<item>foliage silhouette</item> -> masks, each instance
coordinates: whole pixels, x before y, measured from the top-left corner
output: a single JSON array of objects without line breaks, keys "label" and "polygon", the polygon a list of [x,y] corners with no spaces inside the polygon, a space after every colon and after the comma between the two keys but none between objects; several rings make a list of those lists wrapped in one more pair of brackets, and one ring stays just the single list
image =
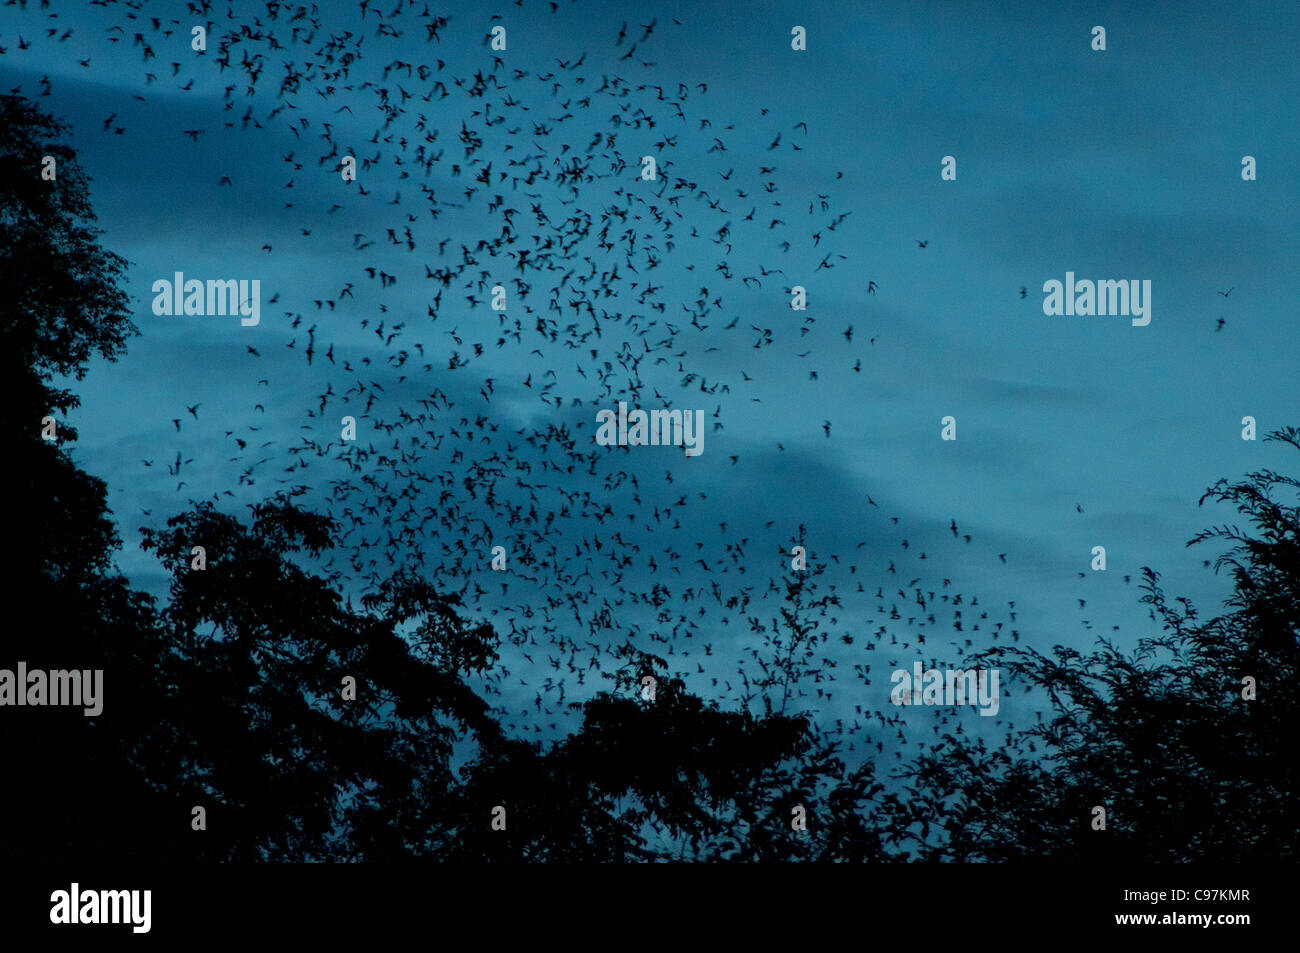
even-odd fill
[{"label": "foliage silhouette", "polygon": [[[980,664],[999,665],[1049,693],[1054,717],[1013,735],[1004,750],[990,750],[979,741],[949,737],[912,767],[921,792],[910,805],[912,817],[942,817],[942,836],[913,847],[927,859],[1006,860],[1049,857],[1060,861],[1146,862],[1295,860],[1299,835],[1293,732],[1300,714],[1297,691],[1300,626],[1300,509],[1273,500],[1276,489],[1300,490],[1300,481],[1262,469],[1241,482],[1219,481],[1200,499],[1232,504],[1254,525],[1254,534],[1226,525],[1199,533],[1188,545],[1226,539],[1231,547],[1216,560],[1216,569],[1231,568],[1235,588],[1223,615],[1202,621],[1189,599],[1168,599],[1154,570],[1143,569],[1143,599],[1164,634],[1143,639],[1130,654],[1104,639],[1091,655],[1059,646],[1048,656],[1030,648],[1003,648],[980,654]],[[1266,437],[1300,449],[1300,430],[1286,427]],[[1106,831],[1092,829],[1092,809],[1106,807]],[[1256,699],[1243,698],[1245,677],[1255,680]]]},{"label": "foliage silhouette", "polygon": [[[126,263],[99,245],[85,178],[71,149],[59,143],[68,128],[20,97],[0,95],[0,279],[11,292],[0,297],[0,378],[5,410],[16,423],[8,445],[10,523],[15,554],[1,575],[8,619],[3,638],[5,669],[25,661],[30,669],[104,669],[104,709],[100,716],[88,719],[79,708],[5,707],[0,714],[9,779],[0,789],[0,813],[8,820],[4,851],[15,858],[132,855],[153,818],[166,815],[168,805],[130,761],[124,740],[146,736],[153,730],[151,666],[157,650],[151,599],[130,590],[125,579],[111,570],[118,535],[106,507],[106,484],[78,468],[67,452],[77,433],[60,418],[78,404],[75,393],[55,385],[56,376],[80,378],[93,354],[113,360],[132,333],[125,294],[118,288]],[[57,160],[57,186],[40,179],[42,156]],[[42,419],[55,418],[57,441],[42,438]]]}]

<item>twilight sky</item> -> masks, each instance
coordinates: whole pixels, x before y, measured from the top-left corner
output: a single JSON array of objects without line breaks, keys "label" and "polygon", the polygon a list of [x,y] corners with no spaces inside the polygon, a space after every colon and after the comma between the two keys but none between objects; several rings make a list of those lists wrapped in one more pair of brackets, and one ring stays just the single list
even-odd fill
[{"label": "twilight sky", "polygon": [[[748,624],[704,590],[753,591],[749,615],[774,616],[766,584],[783,573],[797,525],[843,599],[827,652],[840,655],[836,701],[807,700],[825,718],[887,704],[890,662],[957,663],[965,638],[941,617],[920,657],[881,641],[869,686],[848,674],[878,626],[911,643],[907,585],[977,596],[988,614],[973,649],[1014,599],[1022,645],[1087,647],[1101,634],[1127,645],[1152,630],[1135,581],[1144,564],[1211,613],[1228,587],[1201,564],[1218,552],[1185,541],[1233,515],[1195,502],[1216,479],[1295,464],[1273,445],[1241,440],[1241,417],[1254,415],[1261,433],[1299,421],[1293,293],[1297,259],[1294,90],[1300,88],[1295,5],[1178,3],[1138,12],[1119,4],[719,3],[456,3],[437,43],[426,42],[422,2],[389,19],[401,36],[380,36],[354,3],[320,3],[321,31],[294,45],[284,16],[252,97],[237,63],[254,41],[236,47],[229,71],[215,69],[219,36],[268,17],[262,4],[217,5],[206,55],[191,52],[186,4],[146,2],[134,22],[123,5],[4,8],[0,85],[38,98],[43,75],[53,89],[42,105],[70,123],[108,247],[128,258],[139,335],[118,364],[98,364],[80,386],[78,461],[106,481],[125,542],[119,564],[140,586],[159,591],[167,574],[139,549],[136,531],[216,492],[234,513],[284,484],[305,486],[305,502],[358,514],[377,494],[361,477],[407,486],[373,456],[353,470],[338,456],[339,416],[357,414],[361,438],[433,480],[410,505],[436,506],[445,471],[461,505],[459,530],[435,517],[401,542],[398,561],[467,587],[468,608],[500,627],[613,646],[626,630],[656,653],[686,653],[639,595],[662,583],[712,651],[675,663],[706,698],[754,644]],[[516,209],[521,248],[550,233],[529,210],[541,201],[553,223],[581,211],[596,225],[519,299],[513,258],[485,255],[447,289],[432,319],[433,271],[502,231],[495,193]],[[600,450],[598,465],[546,470],[594,453],[595,412],[623,400],[634,406],[700,408],[709,424],[701,458],[660,447]],[[261,279],[261,325],[245,329],[234,317],[153,315],[151,283],[178,270],[188,277]],[[1152,321],[1043,314],[1043,283],[1069,272],[1081,279],[1150,279]],[[329,33],[366,37],[349,78],[315,79],[277,100],[286,62],[303,69]],[[499,494],[527,510],[535,478],[538,519],[512,520],[467,496],[462,481],[475,460],[503,469]],[[503,587],[487,567],[488,536],[518,558],[526,542],[562,567]],[[587,254],[600,274],[582,292],[609,315],[595,335],[566,288],[548,317],[549,289]],[[499,90],[473,98],[451,81],[494,66],[483,37],[495,22],[509,30]],[[662,237],[654,204],[676,236],[653,271],[617,237],[630,226]],[[386,540],[405,501],[379,504],[344,547]],[[672,206],[638,175],[643,154],[660,156],[662,177],[697,183]],[[487,288],[501,280],[523,334],[502,347]],[[455,405],[420,427],[383,431],[438,388]],[[379,140],[378,84],[412,94]],[[533,154],[548,178],[529,186],[495,178]],[[430,128],[445,154],[426,178],[412,152]],[[553,177],[578,153],[592,162],[575,195]],[[582,151],[625,104],[615,148]],[[609,250],[594,237],[609,207],[633,208],[641,221],[612,219]],[[341,182],[331,144],[358,157],[358,183]],[[463,121],[485,138],[472,166],[459,139]],[[630,396],[622,354],[639,353],[640,395]],[[503,703],[523,708],[534,691],[502,684]],[[534,436],[567,426],[573,450]],[[791,284],[807,287],[808,311],[790,310]],[[1089,571],[1092,546],[1106,546],[1108,571]],[[608,605],[617,623],[602,633],[588,623]],[[566,683],[566,703],[606,685]],[[493,186],[463,195],[489,161]],[[623,97],[599,91],[602,77],[623,77]],[[539,316],[557,322],[554,342],[533,332]],[[807,27],[807,51],[790,49],[793,25]],[[403,332],[391,345],[374,334],[379,320]],[[944,415],[957,418],[957,441],[939,439]],[[1258,160],[1258,181],[1241,180],[1244,155]],[[1092,26],[1107,28],[1107,50],[1091,50]],[[945,155],[956,157],[957,180],[940,180]],[[142,31],[157,55],[145,63],[134,33]],[[482,414],[499,432],[458,424]],[[894,603],[904,618],[890,623],[877,611]],[[440,78],[451,95],[423,100]],[[422,183],[443,203],[435,219]],[[302,356],[315,324],[316,358]],[[630,123],[643,107],[656,127]],[[386,288],[365,267],[397,277]]]}]

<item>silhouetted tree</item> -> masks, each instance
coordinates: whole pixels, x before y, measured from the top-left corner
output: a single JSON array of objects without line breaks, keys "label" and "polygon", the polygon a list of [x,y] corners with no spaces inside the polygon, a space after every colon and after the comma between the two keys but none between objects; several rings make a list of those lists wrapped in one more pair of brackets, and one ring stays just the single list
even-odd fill
[{"label": "silhouetted tree", "polygon": [[[411,574],[400,574],[363,602],[370,614],[352,611],[324,580],[293,564],[294,553],[315,557],[331,545],[331,521],[281,505],[259,507],[248,527],[206,505],[171,520],[167,532],[145,531],[144,545],[175,569],[171,597],[161,616],[172,647],[164,662],[174,749],[151,752],[141,760],[162,766],[189,803],[207,805],[209,825],[202,856],[262,859],[379,859],[416,855],[458,860],[611,861],[687,858],[769,860],[817,856],[828,840],[845,839],[820,811],[820,798],[828,797],[846,817],[867,794],[869,774],[845,778],[833,742],[818,739],[808,718],[723,711],[693,695],[663,671],[664,660],[629,650],[630,666],[615,676],[616,688],[584,702],[581,730],[549,747],[504,736],[484,701],[466,686],[462,676],[485,671],[496,658],[491,627],[465,625],[451,601]],[[796,803],[808,811],[816,836],[790,830],[790,810]],[[200,543],[209,555],[205,571],[189,570],[190,549]],[[634,694],[649,671],[658,681],[652,701]],[[342,676],[356,677],[357,700],[342,700]],[[504,809],[504,830],[491,827],[493,808]],[[863,846],[837,843],[835,850],[860,854]]]},{"label": "silhouetted tree", "polygon": [[[1201,498],[1230,503],[1253,524],[1254,534],[1227,525],[1199,533],[1188,545],[1226,539],[1232,546],[1216,560],[1215,569],[1231,568],[1235,588],[1223,614],[1202,622],[1189,599],[1168,600],[1155,570],[1144,569],[1144,600],[1164,634],[1142,639],[1130,654],[1103,639],[1090,655],[1058,646],[1050,656],[1025,647],[982,652],[978,664],[999,665],[1048,693],[1054,714],[1048,721],[1016,733],[1004,750],[991,750],[981,741],[949,736],[913,768],[921,794],[905,806],[911,819],[928,818],[943,830],[941,836],[912,843],[919,856],[960,860],[1042,858],[1101,862],[1295,859],[1299,837],[1294,731],[1300,714],[1297,685],[1300,629],[1300,509],[1274,501],[1276,489],[1300,489],[1298,480],[1263,469],[1242,482],[1219,481]],[[1267,437],[1300,448],[1300,431],[1289,427]],[[1106,830],[1093,830],[1093,807],[1106,808]],[[1249,701],[1246,679],[1252,679],[1258,696]]]},{"label": "silhouetted tree", "polygon": [[[333,545],[331,520],[278,503],[256,507],[249,527],[205,504],[170,520],[166,532],[144,531],[143,545],[174,568],[171,597],[161,616],[171,649],[160,661],[171,694],[166,714],[173,722],[173,748],[150,751],[147,761],[161,766],[188,803],[206,806],[209,826],[202,854],[225,859],[375,859],[424,853],[437,846],[437,831],[455,820],[452,750],[462,731],[474,732],[484,744],[497,743],[500,732],[485,703],[461,681],[462,670],[485,668],[494,638],[490,627],[466,628],[450,605],[413,577],[398,577],[367,603],[379,613],[353,611],[327,582],[294,564],[294,555],[316,556]],[[191,570],[190,551],[195,544],[207,550],[207,569]],[[416,619],[420,624],[405,638],[398,629]]]},{"label": "silhouetted tree", "polygon": [[[156,646],[151,599],[132,591],[111,566],[118,537],[106,505],[106,484],[78,468],[69,454],[78,434],[62,417],[78,404],[75,393],[56,385],[59,377],[81,378],[92,355],[115,359],[132,333],[126,297],[118,285],[127,263],[99,245],[85,177],[72,150],[60,141],[67,127],[16,96],[0,96],[0,287],[0,393],[12,426],[7,445],[10,552],[2,578],[6,614],[0,666],[12,670],[20,661],[37,670],[104,670],[103,713],[88,719],[80,708],[5,707],[0,714],[8,781],[0,787],[0,814],[7,819],[4,851],[9,858],[73,857],[163,849],[141,843],[149,820],[165,807],[130,758],[126,741],[150,730],[152,684],[150,665]],[[46,155],[55,159],[53,182],[40,177]],[[43,439],[43,418],[54,418],[56,440]]]}]

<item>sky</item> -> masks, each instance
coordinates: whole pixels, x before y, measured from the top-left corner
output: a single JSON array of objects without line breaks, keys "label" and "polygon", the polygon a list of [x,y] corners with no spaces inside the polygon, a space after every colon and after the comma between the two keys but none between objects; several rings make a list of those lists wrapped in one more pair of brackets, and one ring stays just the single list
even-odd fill
[{"label": "sky", "polygon": [[[730,593],[752,585],[755,615],[776,614],[763,590],[787,569],[799,525],[822,582],[843,595],[832,632],[845,636],[836,701],[808,700],[818,718],[887,704],[889,670],[914,658],[886,643],[875,658],[861,651],[881,624],[895,588],[974,593],[990,616],[971,649],[1011,610],[1024,646],[1086,648],[1105,635],[1127,649],[1154,630],[1136,583],[1143,565],[1212,614],[1230,589],[1202,563],[1219,551],[1185,542],[1235,514],[1196,500],[1216,480],[1295,465],[1275,444],[1241,439],[1243,416],[1254,416],[1260,434],[1298,422],[1294,306],[1297,125],[1288,95],[1300,86],[1292,45],[1300,12],[1291,4],[1072,5],[948,3],[530,3],[455,3],[437,42],[427,42],[421,3],[390,19],[402,35],[379,36],[353,3],[319,3],[322,35],[295,48],[282,21],[253,96],[240,75],[191,50],[186,5],[145,3],[133,25],[121,4],[6,7],[0,27],[0,87],[28,93],[69,122],[107,247],[126,257],[138,335],[117,363],[97,362],[79,388],[77,462],[106,481],[124,541],[117,563],[141,588],[164,592],[168,571],[138,547],[137,531],[212,495],[239,513],[285,481],[326,511],[376,501],[360,474],[389,479],[374,457],[353,469],[335,453],[292,455],[304,439],[337,446],[340,414],[357,413],[364,443],[392,441],[379,426],[439,389],[454,401],[408,450],[429,479],[446,470],[458,486],[473,459],[564,463],[595,452],[595,411],[618,404],[701,409],[709,424],[700,458],[665,447],[611,448],[600,464],[546,477],[541,514],[572,492],[609,505],[605,523],[578,504],[533,538],[536,548],[569,561],[547,583],[493,577],[486,544],[507,542],[513,564],[528,538],[523,526],[462,498],[468,555],[447,552],[449,527],[431,522],[406,541],[398,561],[465,583],[468,609],[507,632],[531,625],[523,607],[556,600],[551,630],[610,648],[628,631],[661,654],[686,643],[649,639],[657,613],[631,596],[663,583],[711,651],[674,661],[706,698],[756,643],[741,613],[696,598],[715,581]],[[526,333],[546,310],[545,274],[521,300],[505,257],[480,264],[508,286],[523,342],[496,348],[498,316],[453,283],[435,313],[426,270],[501,230],[485,193],[505,194],[522,235],[543,234],[518,186],[495,186],[459,203],[470,176],[457,133],[485,105],[449,79],[491,69],[502,58],[500,93],[531,109],[485,131],[480,158],[500,171],[523,153],[578,155],[620,104],[596,91],[603,76],[624,78],[628,103],[655,115],[655,128],[622,126],[615,148],[599,147],[575,199],[552,180],[537,187],[551,218],[623,204],[677,218],[661,270],[638,272],[664,311],[639,303],[628,270],[605,282],[603,335],[543,342]],[[250,328],[227,316],[155,316],[151,283],[179,271],[188,277],[260,279],[261,324]],[[1075,278],[1150,280],[1152,320],[1044,314],[1044,284]],[[367,35],[350,77],[307,83],[274,118],[283,64],[309,62],[323,34]],[[328,344],[384,389],[372,416],[341,397],[354,380],[321,359]],[[361,83],[398,83],[414,95],[379,142],[374,92]],[[671,208],[638,176],[642,155],[658,155],[663,176],[698,183]],[[431,129],[445,155],[427,180],[396,141]],[[974,611],[961,634],[941,625],[919,658],[958,664]],[[492,435],[435,448],[433,436],[468,414],[501,428]],[[214,5],[212,37],[267,17],[263,5]],[[562,267],[612,266],[589,235]],[[616,354],[648,345],[633,395]],[[342,182],[329,143],[358,155],[358,183]],[[415,252],[384,238],[410,214],[420,242]],[[386,539],[382,504],[348,540]],[[596,537],[631,560],[617,572],[585,542]],[[571,453],[526,437],[567,426]],[[515,469],[500,484],[514,505],[530,504]],[[525,709],[534,689],[504,684],[502,703]],[[393,61],[431,68],[428,81],[383,71]],[[495,54],[483,42],[494,23],[508,28],[508,49]],[[419,340],[428,354],[399,368],[388,359]],[[589,617],[619,600],[608,632],[589,629]],[[885,634],[913,646],[918,628],[896,619]],[[374,335],[377,321],[406,325],[393,347]],[[875,675],[855,686],[846,671],[866,657]],[[146,62],[129,37],[142,30],[158,55]],[[466,368],[447,369],[477,341],[487,346]],[[608,686],[568,682],[566,702]],[[792,284],[807,288],[807,311],[790,310]],[[509,668],[523,667],[526,642],[502,653]],[[536,77],[551,70],[566,86],[556,97]],[[420,182],[435,188],[442,211],[433,219]],[[302,358],[309,326],[317,325],[315,362]],[[538,398],[549,371],[562,406]],[[1093,546],[1106,547],[1107,571],[1091,571]],[[792,27],[806,27],[807,50],[791,49]],[[1257,160],[1257,180],[1242,181],[1243,156]],[[944,416],[956,418],[956,441],[940,439]],[[453,95],[422,101],[439,77]],[[609,394],[596,384],[602,362],[611,361]],[[581,591],[578,618],[557,604]],[[1106,27],[1106,50],[1091,48],[1095,25]],[[941,178],[944,156],[956,159],[956,180]],[[709,314],[690,323],[702,287]],[[381,288],[366,266],[397,277]],[[330,413],[312,414],[329,387]]]}]

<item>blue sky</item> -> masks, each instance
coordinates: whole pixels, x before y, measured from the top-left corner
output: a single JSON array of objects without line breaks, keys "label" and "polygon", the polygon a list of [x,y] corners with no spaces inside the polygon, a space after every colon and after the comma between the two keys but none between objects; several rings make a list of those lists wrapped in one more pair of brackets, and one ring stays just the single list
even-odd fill
[{"label": "blue sky", "polygon": [[[369,33],[351,80],[377,82],[392,59],[447,68],[428,82],[391,76],[415,95],[391,131],[414,138],[423,111],[447,154],[428,182],[448,202],[467,184],[446,168],[463,158],[455,136],[483,99],[420,100],[434,79],[493,67],[481,38],[494,21],[508,26],[507,67],[531,74],[501,90],[532,109],[522,128],[561,115],[535,74],[553,69],[569,84],[559,99],[593,94],[603,75],[625,77],[631,102],[655,114],[655,129],[620,128],[617,149],[599,156],[575,206],[597,215],[625,190],[655,201],[635,172],[646,153],[666,159],[663,175],[696,181],[721,208],[688,194],[656,283],[662,315],[636,303],[627,271],[599,306],[634,319],[572,348],[532,339],[497,349],[497,316],[449,288],[435,321],[428,318],[437,241],[468,245],[501,229],[479,199],[429,219],[417,172],[402,180],[393,143],[373,143],[374,97],[359,89],[291,96],[297,108],[269,119],[284,61],[311,59],[307,48],[271,52],[254,97],[237,76],[190,52],[184,4],[146,4],[143,12],[184,26],[167,39],[144,26],[158,57],[105,40],[124,8],[64,8],[57,23],[75,32],[64,44],[45,36],[46,11],[5,9],[0,85],[34,94],[46,74],[54,91],[42,104],[70,122],[108,247],[127,257],[139,336],[116,365],[97,364],[80,388],[78,462],[106,480],[125,541],[119,564],[142,586],[157,590],[166,578],[132,530],[228,488],[239,505],[273,490],[300,439],[338,440],[339,396],[325,422],[308,414],[328,385],[339,395],[354,381],[319,356],[329,344],[385,389],[365,434],[439,387],[457,403],[434,429],[483,413],[502,430],[454,465],[445,452],[411,445],[426,475],[499,451],[514,460],[565,459],[523,435],[568,425],[578,453],[593,453],[594,411],[630,397],[595,386],[596,370],[641,329],[673,344],[643,361],[644,405],[703,409],[711,424],[700,459],[665,448],[612,449],[589,478],[580,467],[540,492],[543,512],[571,491],[608,499],[616,514],[606,526],[575,516],[544,535],[572,577],[584,567],[583,541],[621,531],[631,562],[620,577],[601,573],[583,614],[623,598],[619,622],[657,652],[651,613],[628,597],[662,581],[689,611],[684,591],[711,584],[762,589],[789,564],[787,543],[798,524],[845,600],[833,632],[849,634],[834,703],[809,702],[824,717],[886,703],[889,665],[879,657],[870,687],[847,676],[877,623],[872,591],[919,577],[923,588],[976,594],[995,620],[1014,599],[1022,644],[1087,646],[1104,633],[1127,645],[1152,631],[1135,582],[1143,564],[1212,612],[1228,587],[1200,564],[1217,553],[1184,542],[1233,515],[1195,502],[1216,479],[1295,464],[1272,445],[1241,440],[1241,417],[1253,414],[1261,433],[1297,421],[1293,285],[1297,258],[1294,106],[1297,8],[1282,4],[1166,4],[1141,12],[1102,3],[1047,10],[1036,4],[559,4],[531,3],[456,6],[438,44],[426,44],[417,4],[398,39],[357,23],[355,4],[320,4],[327,31]],[[179,270],[198,278],[260,278],[263,321],[152,315],[150,284]],[[1151,280],[1152,321],[1044,315],[1042,284],[1066,275]],[[754,644],[745,626],[715,604],[697,624],[714,652],[681,665],[701,695]],[[546,595],[512,579],[504,593],[484,564],[456,577],[488,590],[469,607],[506,631]],[[618,105],[598,96],[534,148],[580,151]],[[364,498],[326,489],[350,470],[327,454],[289,478],[324,508]],[[365,197],[324,164],[323,122],[341,145],[385,160],[360,175]],[[964,639],[941,625],[922,658],[955,664]],[[445,531],[404,552],[408,563],[447,564]],[[434,371],[386,366],[385,358],[419,340]],[[623,21],[634,38],[653,17],[657,28],[629,62],[613,44]],[[418,216],[419,250],[384,243],[409,212]],[[550,274],[508,312],[531,328]],[[696,330],[687,312],[703,287],[724,300]],[[648,87],[689,85],[682,121]],[[638,477],[640,504],[603,481],[618,470]],[[407,324],[397,345],[386,349],[373,334],[378,320]],[[467,501],[502,541],[523,530]],[[471,367],[447,371],[447,355],[488,345]],[[500,187],[520,212],[520,234],[536,234],[524,197]],[[308,368],[301,352],[307,326],[317,324],[318,357]],[[679,365],[730,392],[682,386]],[[788,285],[808,288],[808,311],[790,311]],[[537,399],[547,370],[565,407]],[[181,492],[165,470],[179,451],[186,460]],[[1088,571],[1092,546],[1107,547],[1108,572]],[[480,155],[506,169],[499,132]],[[596,639],[556,611],[558,634]],[[369,264],[399,277],[387,290],[363,272]],[[558,214],[566,192],[544,184],[545,207]],[[784,270],[751,288],[739,281],[762,267]],[[940,418],[957,417],[958,441],[940,441]],[[794,24],[808,28],[808,51],[790,50]],[[1258,181],[1241,181],[1242,156],[1257,158]],[[1107,51],[1090,49],[1091,27],[1107,28]],[[679,529],[653,519],[654,508],[674,507]],[[944,155],[957,158],[957,181],[940,180]],[[236,4],[235,26],[259,14],[255,5]],[[727,221],[731,253],[710,241]],[[604,685],[568,686],[567,701]],[[238,475],[265,456],[249,487]],[[250,105],[262,128],[239,128]],[[580,72],[557,69],[587,51]],[[508,276],[508,260],[483,264]]]}]

